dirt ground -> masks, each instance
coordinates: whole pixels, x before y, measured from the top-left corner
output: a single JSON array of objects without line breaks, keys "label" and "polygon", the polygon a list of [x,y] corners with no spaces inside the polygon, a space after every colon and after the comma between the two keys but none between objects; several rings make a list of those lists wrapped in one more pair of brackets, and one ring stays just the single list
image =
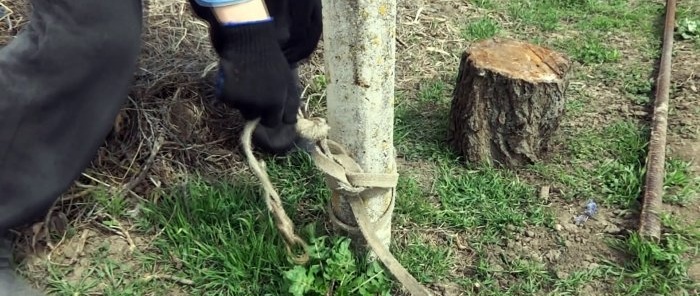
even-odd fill
[{"label": "dirt ground", "polygon": [[[83,197],[95,193],[100,184],[117,191],[131,180],[138,180],[140,169],[132,169],[132,164],[150,166],[147,176],[125,194],[147,199],[156,198],[162,189],[182,184],[193,171],[220,174],[246,169],[237,144],[240,120],[232,110],[209,102],[210,96],[204,69],[217,60],[210,52],[205,26],[190,17],[184,1],[160,1],[169,3],[150,6],[148,23],[160,25],[145,27],[144,49],[131,98],[116,121],[114,130],[83,177],[56,205],[46,219],[18,231],[18,241],[24,248],[17,253],[24,260],[23,273],[39,286],[52,273],[45,262],[72,267],[72,271],[64,281],[80,281],[91,268],[93,258],[106,258],[121,265],[139,264],[126,259],[129,248],[148,249],[155,237],[129,234],[134,225],[122,224],[108,211],[96,207]],[[601,209],[598,215],[580,227],[574,224],[573,217],[581,213],[583,204],[562,199],[562,189],[553,186],[549,195],[549,206],[556,214],[555,231],[534,227],[517,234],[504,246],[495,246],[490,253],[516,258],[525,258],[548,265],[555,265],[557,277],[564,279],[579,271],[598,267],[600,256],[621,262],[627,260],[606,244],[606,236],[623,237],[636,230],[639,217],[633,211]],[[451,75],[458,67],[460,52],[470,45],[460,37],[460,22],[487,12],[471,1],[409,0],[399,2],[399,25],[397,35],[397,90],[415,93],[423,81]],[[700,175],[700,53],[690,41],[674,45],[667,154],[692,162],[693,173]],[[591,125],[604,126],[616,118],[650,119],[649,107],[632,103],[600,82],[578,77],[572,80],[572,87],[586,93],[591,100],[582,114],[564,120],[563,131]],[[13,11],[0,22],[0,45],[9,42],[27,20],[24,1],[2,1]],[[700,220],[700,198],[684,207],[664,203],[664,211],[691,223]],[[322,70],[322,45],[316,55],[301,70],[304,84],[309,84]],[[464,291],[445,283],[431,286],[444,295],[467,295],[478,290]],[[580,295],[603,295],[603,282],[584,285]],[[473,255],[468,249],[455,251],[465,266],[473,264]],[[688,270],[689,276],[700,283],[700,262],[695,262]],[[402,167],[412,169],[424,167],[430,170],[432,165],[398,160]],[[513,21],[506,15],[490,15],[506,25]],[[68,240],[62,240],[62,233],[69,228],[76,233]],[[174,285],[167,295],[187,295]],[[442,234],[429,234],[429,241],[443,241]],[[503,269],[494,254],[491,270]],[[457,274],[469,272],[456,266],[451,272]],[[404,241],[401,229],[396,229],[398,242]],[[150,153],[157,153],[159,157],[149,164]],[[113,227],[105,227],[103,222],[111,220]],[[622,50],[631,50],[620,40]],[[505,277],[499,285],[509,285]],[[152,151],[156,145],[162,145],[159,151]],[[541,181],[533,181],[541,185],[551,185]],[[468,233],[449,233],[460,236]],[[647,61],[650,66],[658,61]]]}]

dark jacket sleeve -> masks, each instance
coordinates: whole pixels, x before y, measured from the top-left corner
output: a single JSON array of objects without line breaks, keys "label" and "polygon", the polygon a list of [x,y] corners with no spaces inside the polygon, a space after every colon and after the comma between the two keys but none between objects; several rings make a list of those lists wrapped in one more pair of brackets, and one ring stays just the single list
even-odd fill
[{"label": "dark jacket sleeve", "polygon": [[140,0],[33,0],[30,21],[10,43],[0,50],[0,232],[27,223],[43,214],[80,174],[94,157],[97,150],[112,127],[115,117],[126,99],[136,66],[141,42],[142,9]]}]

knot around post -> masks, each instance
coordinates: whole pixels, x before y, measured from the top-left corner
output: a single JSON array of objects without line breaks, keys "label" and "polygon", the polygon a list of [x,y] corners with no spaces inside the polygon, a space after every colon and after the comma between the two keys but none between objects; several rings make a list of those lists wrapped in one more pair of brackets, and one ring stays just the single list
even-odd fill
[{"label": "knot around post", "polygon": [[[347,152],[340,144],[328,139],[327,135],[330,129],[324,118],[315,118],[307,119],[300,114],[296,127],[300,135],[317,143],[311,155],[315,164],[325,175],[326,184],[332,189],[335,194],[341,195],[348,200],[354,216],[357,221],[358,227],[353,227],[346,225],[350,233],[359,231],[377,257],[395,278],[413,295],[429,295],[428,290],[417,281],[396,259],[390,252],[388,247],[380,241],[375,232],[377,227],[389,223],[396,193],[396,187],[399,175],[395,172],[389,173],[367,173],[349,156]],[[305,264],[309,258],[309,252],[307,243],[294,233],[294,225],[283,209],[281,200],[270,180],[265,170],[265,162],[256,159],[252,153],[252,133],[260,119],[246,123],[241,139],[245,154],[249,164],[262,183],[265,192],[264,196],[269,210],[274,216],[277,227],[284,239],[288,253],[297,264]],[[383,212],[375,223],[371,223],[363,199],[371,190],[391,190],[391,205]],[[304,254],[297,256],[293,256],[291,247],[295,245],[301,245],[304,250]],[[341,223],[330,210],[331,219],[337,224]]]}]

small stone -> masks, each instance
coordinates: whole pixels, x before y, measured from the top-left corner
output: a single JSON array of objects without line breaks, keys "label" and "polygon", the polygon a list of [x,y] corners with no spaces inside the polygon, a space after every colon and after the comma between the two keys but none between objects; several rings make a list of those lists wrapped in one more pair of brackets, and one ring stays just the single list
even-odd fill
[{"label": "small stone", "polygon": [[569,277],[569,273],[562,271],[556,271],[556,276],[560,279],[565,279]]},{"label": "small stone", "polygon": [[558,224],[557,223],[554,227],[554,229],[558,232],[562,231],[563,228],[562,225]]},{"label": "small stone", "polygon": [[529,230],[525,232],[525,235],[528,237],[535,237],[535,232]]},{"label": "small stone", "polygon": [[588,269],[592,269],[591,270],[598,268],[600,265],[594,262],[592,262],[588,264]]},{"label": "small stone", "polygon": [[68,247],[63,249],[63,256],[64,254],[65,258],[70,259],[76,258],[78,254],[77,253],[77,249]]},{"label": "small stone", "polygon": [[647,112],[645,111],[641,111],[641,110],[639,111],[633,111],[632,114],[636,116],[646,116],[647,114]]},{"label": "small stone", "polygon": [[501,272],[505,270],[500,264],[492,264],[491,266],[491,270],[494,272]]},{"label": "small stone", "polygon": [[532,259],[537,262],[540,263],[544,262],[544,260],[543,256],[539,255],[533,255],[533,258]]},{"label": "small stone", "polygon": [[564,228],[568,231],[573,233],[577,233],[578,231],[578,227],[576,225],[571,223],[568,223],[564,225]]},{"label": "small stone", "polygon": [[567,239],[567,240],[564,241],[564,245],[567,247],[572,247],[573,243],[572,241]]},{"label": "small stone", "polygon": [[506,226],[506,229],[510,231],[515,231],[517,230],[515,226],[511,224],[510,224]]},{"label": "small stone", "polygon": [[549,251],[548,251],[546,255],[545,255],[548,260],[553,262],[557,261],[560,257],[561,256],[561,252],[558,250],[551,250]]},{"label": "small stone", "polygon": [[613,224],[609,224],[604,228],[604,232],[610,234],[617,234],[621,232],[621,229],[617,226]]},{"label": "small stone", "polygon": [[436,286],[440,288],[441,291],[442,289],[442,295],[459,295],[459,286],[455,285],[457,284],[448,283],[446,284],[436,284]]}]

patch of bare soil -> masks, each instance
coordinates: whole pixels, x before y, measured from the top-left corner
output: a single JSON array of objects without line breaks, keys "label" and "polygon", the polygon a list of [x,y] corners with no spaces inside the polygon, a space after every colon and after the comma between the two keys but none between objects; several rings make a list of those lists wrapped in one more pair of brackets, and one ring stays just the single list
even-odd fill
[{"label": "patch of bare soil", "polygon": [[669,114],[669,129],[668,134],[669,154],[685,159],[693,162],[695,171],[700,174],[700,139],[697,138],[700,134],[700,57],[691,42],[676,42],[674,47],[673,64],[671,74],[671,92],[669,96],[670,109]]},{"label": "patch of bare soil", "polygon": [[[700,55],[690,42],[675,42],[672,72],[672,91],[669,100],[671,109],[669,114],[668,151],[670,156],[682,159],[691,163],[690,169],[696,177],[700,177]],[[689,224],[700,222],[700,196],[696,196],[694,201],[684,207],[664,204],[663,211],[681,219]],[[689,264],[688,273],[689,278],[700,284],[700,258],[696,258]],[[696,195],[700,195],[699,191]]]},{"label": "patch of bare soil", "polygon": [[[116,233],[94,224],[81,225],[74,228],[76,234],[69,237],[65,236],[49,244],[38,244],[36,249],[31,251],[29,247],[17,255],[23,262],[21,273],[38,286],[43,287],[48,284],[47,280],[60,280],[62,286],[87,287],[82,293],[87,294],[101,294],[112,288],[113,281],[124,281],[127,287],[129,282],[140,283],[151,282],[159,287],[148,295],[184,295],[177,283],[161,276],[170,274],[159,274],[160,269],[156,266],[148,270],[144,269],[144,262],[138,257],[139,253],[149,249],[151,238],[129,233],[128,239],[123,233]],[[30,242],[20,242],[30,247]]]}]

